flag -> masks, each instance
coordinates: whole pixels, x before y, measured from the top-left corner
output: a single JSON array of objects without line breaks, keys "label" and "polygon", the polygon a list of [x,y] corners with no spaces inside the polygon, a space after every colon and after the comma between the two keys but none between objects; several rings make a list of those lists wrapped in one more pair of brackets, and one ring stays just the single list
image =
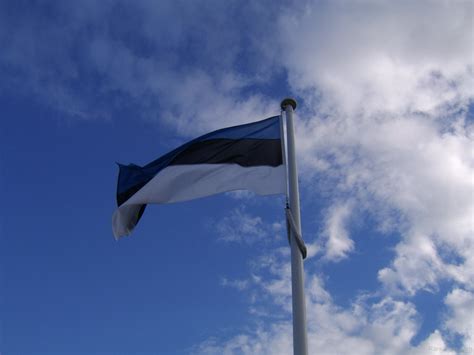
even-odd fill
[{"label": "flag", "polygon": [[183,145],[142,167],[133,164],[127,165],[119,165],[119,173],[117,189],[117,208],[112,217],[113,232],[116,238],[130,234],[140,219],[148,203],[170,203],[189,200],[233,190],[249,190],[261,195],[282,194],[286,193],[286,170],[283,163],[280,121],[280,116],[275,116],[264,120],[247,124],[221,129],[201,136]]}]

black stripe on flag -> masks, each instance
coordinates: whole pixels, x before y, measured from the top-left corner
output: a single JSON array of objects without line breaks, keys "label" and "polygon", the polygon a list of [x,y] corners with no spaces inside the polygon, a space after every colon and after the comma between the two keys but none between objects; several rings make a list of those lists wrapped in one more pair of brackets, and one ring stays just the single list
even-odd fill
[{"label": "black stripe on flag", "polygon": [[237,164],[244,167],[259,166],[271,166],[275,167],[282,164],[282,160],[281,143],[280,139],[214,139],[212,140],[200,141],[191,145],[177,155],[168,165],[210,164]]}]

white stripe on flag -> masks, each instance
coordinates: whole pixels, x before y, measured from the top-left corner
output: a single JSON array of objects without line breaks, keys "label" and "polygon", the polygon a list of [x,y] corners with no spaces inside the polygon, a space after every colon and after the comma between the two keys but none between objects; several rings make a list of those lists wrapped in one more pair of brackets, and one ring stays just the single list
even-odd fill
[{"label": "white stripe on flag", "polygon": [[286,181],[285,166],[281,165],[276,167],[264,166],[243,167],[236,164],[197,164],[195,165],[173,165],[165,168],[117,209],[113,216],[113,230],[116,237],[127,235],[131,232],[128,227],[131,216],[135,215],[138,211],[137,205],[152,203],[170,203],[194,199],[233,190],[249,190],[261,195],[286,194]]}]

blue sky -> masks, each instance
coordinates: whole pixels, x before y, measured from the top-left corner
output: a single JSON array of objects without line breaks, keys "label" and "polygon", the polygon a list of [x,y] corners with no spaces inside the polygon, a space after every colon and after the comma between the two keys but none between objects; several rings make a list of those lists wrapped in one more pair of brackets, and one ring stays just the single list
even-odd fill
[{"label": "blue sky", "polygon": [[115,162],[145,164],[187,140],[214,129],[279,115],[279,101],[290,94],[298,100],[296,127],[303,231],[310,253],[305,263],[309,346],[310,354],[449,354],[474,352],[474,265],[473,214],[474,64],[472,58],[472,2],[313,1],[299,2],[139,1],[17,1],[0,3],[0,147],[0,189],[4,203],[0,207],[1,273],[0,302],[0,353],[9,354],[288,354],[292,350],[289,251],[285,229],[282,197],[258,197],[241,191],[177,204],[150,206],[131,237],[115,241],[111,229],[118,169]]}]

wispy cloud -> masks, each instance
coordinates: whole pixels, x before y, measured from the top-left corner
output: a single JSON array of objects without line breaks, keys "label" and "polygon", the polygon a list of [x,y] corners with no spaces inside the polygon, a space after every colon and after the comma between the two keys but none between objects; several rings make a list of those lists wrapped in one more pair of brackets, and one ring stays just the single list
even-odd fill
[{"label": "wispy cloud", "polygon": [[[325,288],[321,277],[314,275],[307,280],[306,286],[308,323],[309,327],[309,345],[312,352],[322,354],[346,353],[357,349],[357,354],[423,354],[427,353],[456,354],[449,347],[439,330],[435,330],[425,339],[416,346],[410,344],[420,325],[419,316],[413,304],[409,302],[394,299],[388,296],[364,295],[355,300],[349,308],[343,308],[335,304],[330,294]],[[292,352],[292,326],[289,317],[291,310],[291,291],[288,287],[290,277],[288,255],[284,258],[276,254],[263,256],[258,268],[260,273],[269,273],[270,277],[254,277],[255,283],[247,283],[243,291],[248,293],[254,287],[260,298],[268,298],[287,316],[283,319],[274,319],[275,312],[265,311],[265,306],[256,307],[254,303],[249,307],[254,315],[262,318],[262,324],[271,323],[271,326],[256,325],[254,329],[243,332],[227,339],[211,338],[194,347],[193,352],[199,354],[287,354]],[[468,306],[463,298],[461,302],[464,306]],[[269,303],[266,304],[267,309],[271,307]]]},{"label": "wispy cloud", "polygon": [[254,216],[245,211],[244,206],[233,210],[226,216],[222,219],[216,222],[213,227],[218,236],[219,240],[227,242],[234,242],[252,244],[259,242],[270,243],[272,238],[277,239],[283,231],[282,230],[282,223],[275,222],[270,225],[264,222],[260,216]]},{"label": "wispy cloud", "polygon": [[234,288],[240,291],[247,289],[249,286],[249,280],[229,280],[229,279],[224,277],[224,278],[221,279],[221,285],[225,287],[229,287]]},{"label": "wispy cloud", "polygon": [[325,245],[325,257],[329,260],[337,261],[347,257],[347,254],[351,252],[354,248],[354,242],[350,237],[347,224],[353,207],[351,202],[347,202],[342,204],[333,206],[329,212],[326,221],[325,231],[324,232],[327,238]]},{"label": "wispy cloud", "polygon": [[[104,1],[99,3],[87,1],[80,4],[53,2],[47,6],[31,3],[26,12],[24,7],[6,3],[0,4],[0,40],[3,46],[0,64],[3,79],[0,90],[11,93],[20,93],[36,98],[38,102],[52,107],[65,117],[86,119],[97,118],[111,118],[123,109],[134,110],[136,117],[169,125],[184,135],[200,133],[210,129],[272,115],[279,102],[248,89],[259,81],[255,65],[244,71],[235,70],[239,56],[262,58],[254,50],[248,51],[248,42],[252,36],[250,31],[243,32],[223,21],[237,12],[261,11],[261,16],[270,16],[257,6],[237,7],[229,3],[225,7],[217,1],[201,1],[186,4],[172,1],[162,1],[158,4],[147,1],[137,1],[133,3]],[[249,16],[242,16],[244,23]]]}]

